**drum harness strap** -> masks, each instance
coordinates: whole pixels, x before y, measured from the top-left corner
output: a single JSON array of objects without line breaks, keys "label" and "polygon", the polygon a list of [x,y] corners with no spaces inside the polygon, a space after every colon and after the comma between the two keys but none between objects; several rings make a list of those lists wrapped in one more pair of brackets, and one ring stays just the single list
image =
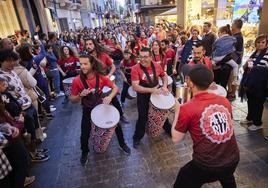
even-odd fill
[{"label": "drum harness strap", "polygon": [[[99,91],[99,76],[100,75],[96,74],[96,82],[95,89],[95,93],[98,93]],[[83,85],[85,89],[88,89],[89,88],[87,83],[83,76],[80,75],[80,78]]]},{"label": "drum harness strap", "polygon": [[[140,64],[141,69],[142,69],[145,74],[148,81],[149,81],[149,85],[147,86],[152,87],[153,87],[157,85],[158,83],[158,81],[156,77],[156,71],[154,63],[151,63],[152,68],[153,72],[153,80],[154,78],[153,82],[146,68]],[[144,85],[143,83],[142,85]]]}]

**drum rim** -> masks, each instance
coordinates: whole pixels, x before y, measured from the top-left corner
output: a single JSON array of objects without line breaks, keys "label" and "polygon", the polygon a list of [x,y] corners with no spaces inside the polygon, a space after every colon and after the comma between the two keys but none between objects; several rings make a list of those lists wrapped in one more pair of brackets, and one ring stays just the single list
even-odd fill
[{"label": "drum rim", "polygon": [[[218,84],[216,84],[217,88],[218,89],[211,90],[213,89],[208,89],[209,94],[210,93],[213,93],[220,96],[226,97],[227,96],[227,92],[225,88],[222,86]],[[224,94],[225,95],[220,95],[223,94],[223,92],[220,91],[224,91]],[[221,92],[218,92],[219,91]]]},{"label": "drum rim", "polygon": [[[131,85],[128,89],[128,92],[129,96],[135,98],[137,97],[137,92],[135,91],[134,90],[132,86]],[[131,94],[129,91],[132,91]],[[135,95],[130,95],[133,94],[134,94],[135,92]]]},{"label": "drum rim", "polygon": [[[168,75],[168,81],[171,80],[170,84],[169,82],[168,85],[170,85],[174,82],[173,81],[172,77]],[[163,84],[164,83],[160,84],[160,83],[158,84],[162,86]],[[160,78],[161,82],[163,81],[161,80]]]},{"label": "drum rim", "polygon": [[[152,104],[153,105],[157,108],[159,109],[166,110],[171,109],[175,104],[175,97],[170,93],[167,95],[172,99],[172,103],[170,103],[170,106],[163,108],[163,106],[159,107],[156,105],[155,104],[153,98],[158,95],[159,95],[159,94],[151,94],[150,99],[150,101]],[[164,96],[165,95],[160,94],[160,95]]]},{"label": "drum rim", "polygon": [[[100,104],[96,106],[92,109],[92,110],[90,115],[92,123],[98,127],[100,128],[107,129],[111,128],[116,126],[120,120],[120,114],[118,110],[113,106],[108,104]],[[94,113],[98,113],[96,112],[95,111],[100,108],[104,108],[105,105],[108,109],[109,108],[115,112],[115,114],[113,116],[115,120],[114,123],[114,125],[112,126],[106,127],[108,126],[104,127],[104,126],[99,124],[99,122],[95,123],[97,122],[94,122],[94,119],[96,118],[93,117]],[[104,116],[102,117],[106,117],[108,116]]]},{"label": "drum rim", "polygon": [[[111,91],[113,89],[107,86],[104,86],[102,89],[102,91],[103,93],[107,93]],[[104,88],[105,89],[108,88],[106,91],[107,92],[104,92]]]},{"label": "drum rim", "polygon": [[[71,77],[67,78],[63,80],[62,79],[62,83],[67,84],[71,84],[72,82],[75,78],[76,77]],[[67,82],[67,80],[70,80],[70,82]]]}]

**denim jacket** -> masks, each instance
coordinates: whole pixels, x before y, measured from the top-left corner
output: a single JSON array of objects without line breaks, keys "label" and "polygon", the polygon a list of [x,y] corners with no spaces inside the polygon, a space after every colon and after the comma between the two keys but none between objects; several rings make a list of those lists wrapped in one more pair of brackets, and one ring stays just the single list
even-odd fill
[{"label": "denim jacket", "polygon": [[233,36],[225,35],[217,39],[214,43],[212,48],[213,52],[212,53],[212,57],[224,56],[229,54],[235,51],[235,44],[237,40]]}]

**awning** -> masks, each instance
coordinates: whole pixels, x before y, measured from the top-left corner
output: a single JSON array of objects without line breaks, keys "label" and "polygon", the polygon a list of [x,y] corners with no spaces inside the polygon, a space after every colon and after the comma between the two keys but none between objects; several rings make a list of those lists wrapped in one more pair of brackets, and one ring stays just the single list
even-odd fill
[{"label": "awning", "polygon": [[177,15],[177,7],[176,7],[174,8],[173,8],[160,14],[159,16],[172,15]]}]

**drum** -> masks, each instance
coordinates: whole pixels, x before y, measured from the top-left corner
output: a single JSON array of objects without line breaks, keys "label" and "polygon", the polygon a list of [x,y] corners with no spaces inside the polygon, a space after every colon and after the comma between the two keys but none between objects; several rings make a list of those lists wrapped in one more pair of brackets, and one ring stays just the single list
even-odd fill
[{"label": "drum", "polygon": [[[173,80],[171,76],[168,76],[168,86],[167,86],[169,91],[171,92],[172,90],[172,86]],[[159,85],[162,86],[163,86],[163,83],[161,78],[159,78]]]},{"label": "drum", "polygon": [[64,79],[63,82],[64,91],[65,95],[69,96],[71,92],[72,81],[73,81],[75,77],[69,77],[71,78]]},{"label": "drum", "polygon": [[175,104],[175,100],[172,94],[170,92],[168,95],[156,94],[152,94],[150,98],[149,108],[148,115],[148,120],[146,128],[146,134],[147,132],[148,136],[155,137],[160,135],[160,132],[165,122],[169,115],[170,111],[170,110],[174,105]]},{"label": "drum", "polygon": [[108,96],[111,92],[112,90],[110,87],[104,86],[102,90],[103,96],[104,97]]},{"label": "drum", "polygon": [[136,91],[134,91],[132,86],[131,85],[128,89],[128,95],[130,99],[133,99],[137,97],[137,95]]},{"label": "drum", "polygon": [[220,85],[213,83],[212,83],[209,88],[208,91],[208,92],[213,93],[220,96],[225,97],[227,96],[227,92],[225,88]]},{"label": "drum", "polygon": [[115,83],[115,76],[113,75],[111,75],[110,78],[111,81]]},{"label": "drum", "polygon": [[91,129],[91,135],[93,146],[94,151],[101,153],[105,152],[110,142],[116,127],[120,119],[120,115],[118,111],[114,106],[105,104],[100,104],[93,109],[91,113],[92,126]]}]

